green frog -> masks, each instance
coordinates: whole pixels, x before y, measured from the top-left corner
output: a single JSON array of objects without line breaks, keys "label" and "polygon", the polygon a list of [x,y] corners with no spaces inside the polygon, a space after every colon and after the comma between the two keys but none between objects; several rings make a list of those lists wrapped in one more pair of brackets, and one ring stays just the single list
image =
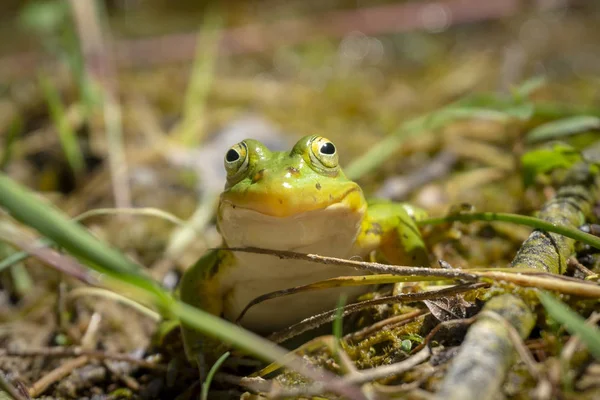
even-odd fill
[{"label": "green frog", "polygon": [[[223,248],[209,251],[185,273],[180,284],[180,294],[182,301],[234,322],[250,301],[263,294],[341,276],[363,275],[365,271],[298,260],[283,259],[270,255],[228,251],[227,248],[252,247],[308,253],[341,258],[357,258],[403,265],[428,265],[428,255],[415,221],[425,213],[407,204],[386,202],[367,203],[360,186],[345,176],[339,164],[336,146],[324,137],[314,135],[301,138],[290,151],[272,152],[257,140],[248,139],[236,144],[227,151],[224,157],[227,180],[218,205],[217,226],[223,240]],[[240,322],[243,327],[262,334],[282,329],[310,316],[335,308],[341,293],[353,299],[368,290],[366,286],[350,286],[300,293],[269,300],[251,307]],[[202,368],[205,361],[212,360],[217,347],[215,343],[194,330],[183,326],[183,336],[187,357]]]}]

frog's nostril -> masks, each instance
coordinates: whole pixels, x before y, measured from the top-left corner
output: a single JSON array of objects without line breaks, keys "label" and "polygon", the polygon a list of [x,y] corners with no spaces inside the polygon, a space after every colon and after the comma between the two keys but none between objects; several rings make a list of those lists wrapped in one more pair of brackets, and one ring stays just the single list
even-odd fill
[{"label": "frog's nostril", "polygon": [[255,183],[259,181],[263,178],[265,170],[264,169],[260,169],[262,170],[257,171],[252,178],[252,183]]}]

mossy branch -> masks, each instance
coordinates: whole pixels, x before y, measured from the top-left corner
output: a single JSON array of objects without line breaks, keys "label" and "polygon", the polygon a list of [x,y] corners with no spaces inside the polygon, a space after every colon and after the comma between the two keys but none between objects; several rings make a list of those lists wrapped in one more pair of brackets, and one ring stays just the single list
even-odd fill
[{"label": "mossy branch", "polygon": [[[599,177],[588,164],[582,163],[574,166],[569,172],[565,180],[565,184],[559,189],[555,197],[544,205],[538,214],[538,218],[554,225],[569,228],[576,229],[583,224],[590,215],[593,207],[598,198]],[[511,264],[514,268],[532,268],[554,273],[563,274],[566,270],[567,260],[574,252],[575,240],[563,235],[539,230],[534,230],[529,237],[523,244]]]},{"label": "mossy branch", "polygon": [[[498,320],[483,317],[471,326],[461,347],[461,351],[453,361],[436,398],[451,399],[468,398],[493,399],[497,394],[515,357],[515,344],[511,338],[511,328],[516,329],[522,339],[527,338],[534,325],[533,314],[524,299],[512,294],[505,294],[494,298],[487,303],[483,311],[491,310],[507,320],[508,324],[503,324]],[[537,216],[550,224],[575,230],[589,217],[598,195],[598,177],[588,165],[582,163],[576,165],[568,171],[567,177],[554,198],[544,205]],[[512,262],[513,268],[531,268],[561,274],[566,270],[566,261],[574,252],[575,239],[563,235],[536,229],[523,244]]]}]

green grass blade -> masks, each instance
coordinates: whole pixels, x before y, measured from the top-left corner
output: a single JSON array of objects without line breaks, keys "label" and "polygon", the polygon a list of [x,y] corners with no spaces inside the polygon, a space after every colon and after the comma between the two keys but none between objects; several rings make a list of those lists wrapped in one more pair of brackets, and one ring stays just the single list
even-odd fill
[{"label": "green grass blade", "polygon": [[83,171],[85,165],[84,158],[78,143],[76,134],[72,128],[68,120],[65,109],[61,101],[58,91],[51,81],[45,75],[39,75],[39,82],[44,96],[47,102],[50,116],[57,130],[61,145],[68,163],[76,176],[80,175]]},{"label": "green grass blade", "polygon": [[0,206],[7,210],[14,218],[36,229],[45,236],[96,270],[106,274],[112,278],[105,281],[116,287],[120,282],[127,288],[141,288],[141,294],[151,297],[162,313],[176,318],[203,333],[221,340],[269,362],[284,360],[283,364],[314,380],[323,382],[325,387],[349,398],[365,399],[358,388],[343,384],[331,374],[326,371],[313,367],[309,368],[297,357],[289,357],[286,350],[257,335],[218,317],[176,300],[142,272],[138,266],[117,250],[106,245],[95,238],[84,228],[64,215],[60,211],[44,202],[5,175],[0,172]]},{"label": "green grass blade", "polygon": [[515,214],[505,213],[483,212],[481,213],[473,213],[455,214],[437,218],[428,218],[416,221],[417,225],[421,226],[435,224],[439,224],[457,221],[461,221],[465,222],[472,221],[499,221],[515,223],[550,232],[554,232],[589,245],[600,250],[600,238],[577,229],[556,225],[546,221],[533,217]]},{"label": "green grass blade", "polygon": [[185,101],[180,129],[181,142],[185,145],[190,146],[195,146],[201,141],[203,130],[198,131],[199,122],[203,122],[206,106],[207,97],[211,89],[214,78],[214,71],[218,54],[219,43],[221,36],[222,19],[217,10],[212,9],[207,12],[197,37],[196,52],[196,56],[191,73],[189,82],[185,97]]},{"label": "green grass blade", "polygon": [[[86,229],[62,215],[60,211],[38,199],[4,174],[0,174],[0,206],[6,209],[16,219],[34,228],[78,258],[88,262],[92,268],[127,283],[133,284],[162,298],[169,297],[154,281],[144,275],[139,267],[116,250],[97,240]],[[173,304],[165,302],[166,307],[172,306],[173,313],[191,326],[196,328],[205,333],[222,339],[269,360],[285,356],[286,352],[273,344],[263,339],[217,317],[198,310],[188,305],[181,303]],[[253,337],[248,340],[249,334]]]},{"label": "green grass blade", "polygon": [[333,335],[335,339],[334,342],[334,357],[338,358],[343,334],[343,317],[344,307],[347,301],[347,297],[344,293],[339,297],[338,301],[335,318],[332,325]]},{"label": "green grass blade", "polygon": [[539,126],[529,132],[526,137],[526,141],[530,143],[535,142],[552,139],[556,139],[575,134],[593,130],[600,130],[600,118],[595,116],[585,115],[580,115],[549,122]]},{"label": "green grass blade", "polygon": [[[23,261],[31,255],[25,251],[20,251],[11,254],[0,261],[0,273],[5,269],[10,267]],[[53,244],[53,242],[45,238],[40,240],[38,245],[41,247],[49,246]]]},{"label": "green grass blade", "polygon": [[550,294],[545,292],[540,292],[538,296],[540,300],[550,316],[559,323],[563,324],[568,331],[574,335],[578,335],[583,343],[585,343],[590,351],[596,359],[600,360],[600,330],[595,326],[587,325],[582,317],[571,309],[565,304]]},{"label": "green grass blade", "polygon": [[23,264],[19,263],[11,267],[11,272],[13,283],[15,290],[20,296],[24,296],[28,292],[34,287],[33,281],[27,270]]},{"label": "green grass blade", "polygon": [[217,371],[228,357],[229,357],[230,353],[226,352],[219,358],[211,368],[208,373],[204,383],[202,385],[201,396],[201,400],[208,400],[208,395],[210,388],[211,383],[213,378]]},{"label": "green grass blade", "polygon": [[0,171],[5,170],[9,163],[11,159],[12,153],[18,136],[23,129],[24,123],[23,119],[21,115],[17,114],[17,115],[10,124],[4,142],[4,148],[0,157]]},{"label": "green grass blade", "polygon": [[326,389],[341,394],[343,398],[366,399],[357,387],[346,384],[340,379],[325,370],[311,366],[306,366],[302,359],[260,336],[228,322],[218,317],[204,312],[200,315],[198,310],[188,304],[178,301],[172,304],[171,311],[184,323],[206,334],[216,337],[227,343],[235,344],[240,348],[257,357],[269,362],[275,361],[296,371],[314,380],[325,383]]},{"label": "green grass blade", "polygon": [[[3,259],[0,263],[0,273],[4,268],[10,267],[10,276],[12,280],[14,291],[16,293],[20,296],[25,295],[29,291],[30,291],[33,285],[32,280],[25,266],[20,262],[14,262],[2,268],[4,261]],[[15,252],[11,246],[4,242],[0,242],[0,256],[5,257],[5,259],[11,259]]]},{"label": "green grass blade", "polygon": [[[139,267],[116,250],[109,247],[97,240],[84,228],[78,224],[69,220],[53,207],[42,202],[4,174],[0,174],[0,205],[8,211],[14,218],[34,228],[78,258],[89,262],[92,268],[121,280],[125,280],[153,293],[160,292],[161,297],[167,296],[153,281],[143,275]],[[285,356],[286,352],[282,349],[272,351],[278,347],[263,339],[217,317],[200,311],[183,303],[179,303],[173,309],[174,314],[190,325],[209,335],[218,337],[230,343],[238,344],[242,348],[269,360]],[[248,335],[252,335],[252,339],[246,340]]]},{"label": "green grass blade", "polygon": [[[183,226],[186,222],[169,213],[155,208],[148,207],[146,208],[127,208],[123,209],[111,208],[102,208],[89,210],[73,218],[73,220],[79,222],[85,219],[96,216],[121,214],[132,215],[150,216],[164,219],[176,225]],[[12,254],[0,261],[0,272],[7,268],[12,266],[28,258],[29,257],[29,253],[25,251],[21,251]],[[40,240],[39,246],[52,246],[55,244],[50,240],[45,238]]]},{"label": "green grass blade", "polygon": [[148,290],[159,296],[164,297],[157,289],[158,285],[143,274],[141,268],[118,251],[105,245],[92,236],[87,230],[80,225],[67,219],[61,212],[54,207],[39,200],[34,196],[4,174],[0,174],[0,206],[6,209],[16,219],[36,229],[42,234],[75,256],[94,269],[120,279],[127,279],[129,283]]},{"label": "green grass blade", "polygon": [[30,255],[26,252],[22,251],[20,252],[14,253],[6,257],[2,260],[0,262],[0,273],[7,268],[17,264],[26,259]]},{"label": "green grass blade", "polygon": [[237,325],[232,324],[214,315],[203,312],[199,315],[196,308],[180,301],[176,301],[172,306],[171,310],[175,316],[179,318],[182,322],[204,333],[213,337],[217,337],[224,342],[236,344],[241,348],[258,357],[266,361],[274,361],[278,359],[282,359],[287,355],[286,351],[275,344],[253,333],[248,331]]},{"label": "green grass blade", "polygon": [[545,76],[539,75],[540,76],[535,76],[523,82],[512,91],[514,95],[517,100],[521,99],[525,99],[532,95],[536,91],[547,85],[547,80]]},{"label": "green grass blade", "polygon": [[350,179],[356,180],[373,171],[393,155],[400,147],[405,140],[413,136],[438,129],[449,123],[457,120],[474,118],[497,121],[506,121],[515,117],[512,113],[503,110],[499,110],[489,107],[467,106],[457,104],[453,104],[444,108],[416,118],[403,124],[394,132],[371,148],[363,155],[357,158],[344,168],[346,176]]}]

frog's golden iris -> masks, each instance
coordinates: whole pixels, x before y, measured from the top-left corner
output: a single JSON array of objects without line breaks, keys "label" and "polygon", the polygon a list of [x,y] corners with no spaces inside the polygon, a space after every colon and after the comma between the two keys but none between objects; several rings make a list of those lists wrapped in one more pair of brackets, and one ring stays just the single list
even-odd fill
[{"label": "frog's golden iris", "polygon": [[[345,258],[357,257],[415,265],[427,264],[426,250],[413,219],[414,209],[403,203],[379,203],[368,206],[360,186],[346,177],[340,167],[336,146],[328,139],[314,135],[301,138],[289,152],[272,152],[257,140],[247,139],[231,147],[223,157],[228,178],[218,206],[217,226],[223,238],[224,247],[256,247],[279,250],[286,250]],[[282,260],[274,256],[215,250],[211,250],[186,272],[181,282],[180,293],[183,301],[230,320],[234,321],[249,302],[262,294],[340,276],[359,275],[363,272],[354,269],[295,260]],[[334,308],[342,292],[352,298],[365,291],[364,286],[327,289],[277,298],[252,307],[240,322],[246,328],[263,333],[283,328],[312,315]],[[184,327],[184,340],[189,358],[196,361],[199,352],[206,352],[209,359],[214,358],[216,346],[207,346],[208,340],[189,327]]]}]

